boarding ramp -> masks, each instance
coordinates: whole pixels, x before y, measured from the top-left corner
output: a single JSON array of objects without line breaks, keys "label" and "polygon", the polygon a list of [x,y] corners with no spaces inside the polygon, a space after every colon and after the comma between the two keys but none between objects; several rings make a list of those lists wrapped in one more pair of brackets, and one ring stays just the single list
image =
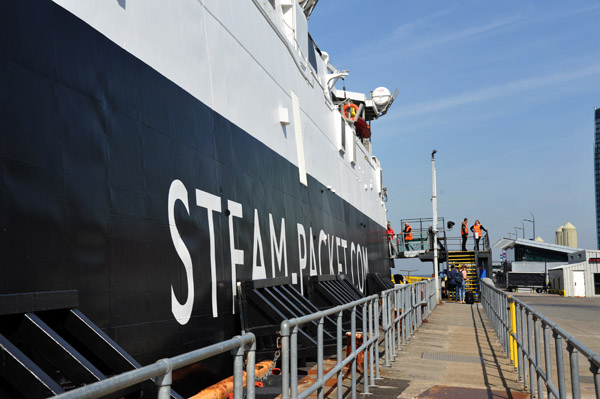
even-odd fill
[{"label": "boarding ramp", "polygon": [[[433,261],[434,253],[434,249],[433,218],[413,218],[411,219],[402,219],[395,236],[389,242],[389,250],[391,258],[404,259],[417,258],[424,262],[428,262]],[[438,250],[438,262],[442,262],[446,261],[446,229],[444,223],[444,218],[438,218],[437,248]],[[406,222],[412,227],[412,240],[408,240],[408,234],[402,233]]]}]

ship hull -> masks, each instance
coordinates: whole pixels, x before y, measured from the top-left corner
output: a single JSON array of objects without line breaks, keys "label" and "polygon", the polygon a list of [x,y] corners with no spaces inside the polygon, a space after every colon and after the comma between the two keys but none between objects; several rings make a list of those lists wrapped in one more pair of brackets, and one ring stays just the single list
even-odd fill
[{"label": "ship hull", "polygon": [[384,228],[308,174],[308,185],[300,184],[298,167],[54,2],[25,0],[0,4],[0,152],[0,294],[69,290],[79,291],[79,308],[142,364],[220,341],[239,333],[239,317],[235,304],[235,281],[288,276],[301,291],[303,279],[314,274],[347,274],[364,291],[367,272],[389,273]]}]

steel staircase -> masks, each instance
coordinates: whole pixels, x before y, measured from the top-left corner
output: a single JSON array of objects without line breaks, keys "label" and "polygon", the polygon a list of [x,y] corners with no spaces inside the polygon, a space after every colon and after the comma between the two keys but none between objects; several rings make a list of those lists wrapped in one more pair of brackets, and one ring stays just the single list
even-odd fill
[{"label": "steel staircase", "polygon": [[[467,279],[465,287],[465,292],[472,292],[477,303],[479,300],[479,294],[478,290],[479,284],[479,276],[477,268],[476,257],[474,251],[448,251],[448,267],[454,266],[456,269],[460,269],[463,265],[466,266],[467,272]],[[451,301],[456,301],[455,292],[449,293],[447,298]]]}]

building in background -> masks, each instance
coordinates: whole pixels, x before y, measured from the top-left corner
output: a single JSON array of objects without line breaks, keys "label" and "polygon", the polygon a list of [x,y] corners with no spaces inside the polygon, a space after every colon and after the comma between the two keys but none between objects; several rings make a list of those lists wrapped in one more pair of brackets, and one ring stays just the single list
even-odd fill
[{"label": "building in background", "polygon": [[594,153],[594,167],[595,177],[596,211],[596,218],[597,240],[597,249],[600,249],[600,108],[595,108],[595,130]]},{"label": "building in background", "polygon": [[600,251],[594,250],[579,250],[568,255],[568,264],[556,267],[550,268],[549,273],[550,292],[569,297],[591,297],[600,296]]},{"label": "building in background", "polygon": [[575,227],[568,221],[564,226],[560,226],[555,233],[555,244],[560,245],[567,246],[573,248],[577,248],[577,232]]}]

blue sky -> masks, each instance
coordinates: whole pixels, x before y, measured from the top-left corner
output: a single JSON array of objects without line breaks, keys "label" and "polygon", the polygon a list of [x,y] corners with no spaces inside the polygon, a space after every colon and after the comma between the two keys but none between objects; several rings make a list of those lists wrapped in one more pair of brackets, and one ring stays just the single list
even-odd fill
[{"label": "blue sky", "polygon": [[[343,2],[320,0],[309,21],[309,29],[318,46],[329,53],[334,66],[351,71],[345,83],[348,90],[367,93],[380,85],[399,90],[399,95],[388,114],[373,123],[373,148],[384,169],[384,183],[389,189],[388,216],[396,230],[400,230],[400,218],[431,217],[431,151],[436,148],[439,215],[455,222],[479,219],[490,232],[492,242],[509,233],[533,212],[536,220],[536,235],[554,243],[554,231],[569,220],[577,228],[580,248],[596,249],[593,166],[594,108],[600,106],[600,3],[596,1],[431,1],[348,0]],[[527,238],[532,235],[532,224],[524,221]]]}]

